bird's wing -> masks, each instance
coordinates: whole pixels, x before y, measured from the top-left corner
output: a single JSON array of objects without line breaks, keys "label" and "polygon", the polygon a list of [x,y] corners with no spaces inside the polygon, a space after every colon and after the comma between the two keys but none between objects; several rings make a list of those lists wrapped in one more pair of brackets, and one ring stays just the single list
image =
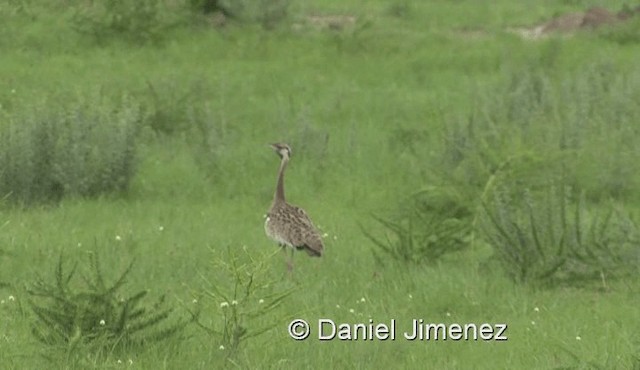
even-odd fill
[{"label": "bird's wing", "polygon": [[301,208],[296,206],[292,206],[297,216],[299,221],[309,228],[314,230],[317,231],[317,229],[311,220],[306,212]]},{"label": "bird's wing", "polygon": [[307,248],[307,252],[311,255],[315,255],[319,256],[322,254],[324,247],[320,233],[307,214],[302,208],[295,206],[291,206],[297,217],[295,217],[298,228],[295,237],[294,243],[298,246],[303,246]]}]

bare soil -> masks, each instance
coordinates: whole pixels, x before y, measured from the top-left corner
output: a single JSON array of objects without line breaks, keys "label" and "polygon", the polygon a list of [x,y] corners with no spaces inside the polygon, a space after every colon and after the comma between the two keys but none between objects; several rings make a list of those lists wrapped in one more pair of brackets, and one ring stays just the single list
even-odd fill
[{"label": "bare soil", "polygon": [[625,7],[616,14],[602,7],[592,7],[583,12],[568,13],[553,18],[546,22],[536,25],[530,27],[516,28],[509,30],[529,39],[536,39],[543,38],[552,34],[560,34],[569,35],[584,29],[595,29],[603,26],[610,25],[625,21],[635,16],[640,16],[640,6],[636,6],[635,8]]}]

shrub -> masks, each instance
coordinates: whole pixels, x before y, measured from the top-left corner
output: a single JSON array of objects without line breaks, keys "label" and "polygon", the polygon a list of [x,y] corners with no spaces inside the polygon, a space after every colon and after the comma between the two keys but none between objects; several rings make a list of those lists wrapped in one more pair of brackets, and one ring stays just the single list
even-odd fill
[{"label": "shrub", "polygon": [[33,333],[40,342],[53,346],[65,346],[68,353],[72,352],[79,346],[84,346],[97,351],[102,350],[107,351],[145,345],[147,343],[167,339],[181,330],[191,321],[187,320],[177,321],[170,325],[165,324],[174,310],[167,305],[163,295],[154,305],[142,306],[142,300],[149,293],[145,290],[127,297],[121,296],[119,292],[125,285],[127,276],[133,266],[133,262],[112,284],[106,283],[97,256],[92,254],[89,260],[91,268],[91,276],[84,276],[84,287],[78,288],[74,281],[77,264],[69,270],[65,270],[63,256],[61,255],[55,268],[54,276],[49,279],[39,276],[35,282],[28,287],[27,292],[31,296],[29,303],[35,316]]},{"label": "shrub", "polygon": [[189,107],[186,113],[187,119],[188,134],[187,138],[190,145],[192,154],[197,165],[208,179],[217,181],[223,178],[222,174],[229,169],[221,167],[223,163],[232,163],[235,167],[235,161],[232,157],[238,154],[232,150],[237,141],[241,139],[235,128],[228,125],[223,113],[215,112],[211,106],[207,105]]},{"label": "shrub", "polygon": [[481,190],[489,177],[511,156],[527,153],[537,156],[562,156],[566,165],[565,182],[579,191],[585,191],[588,199],[599,200],[611,197],[622,199],[633,195],[640,182],[638,162],[634,159],[640,157],[640,131],[636,123],[640,117],[640,107],[634,103],[640,99],[640,76],[637,72],[621,73],[609,64],[592,64],[562,81],[538,67],[515,71],[504,84],[489,94],[482,93],[476,106],[463,118],[458,117],[444,127],[441,155],[442,171],[451,182],[470,184]]},{"label": "shrub", "polygon": [[605,27],[599,32],[600,36],[606,39],[622,45],[632,45],[640,43],[640,10],[636,10],[636,14],[631,16],[631,18],[609,27]]},{"label": "shrub", "polygon": [[110,39],[120,39],[138,44],[153,41],[159,41],[167,29],[177,23],[176,19],[169,19],[169,12],[164,9],[167,4],[162,0],[105,0],[103,1],[91,1],[77,7],[71,20],[74,29],[81,34],[89,36],[101,43]]},{"label": "shrub", "polygon": [[478,230],[495,251],[495,256],[501,263],[508,276],[518,282],[550,283],[557,282],[574,284],[599,278],[605,285],[608,277],[622,276],[631,272],[637,266],[640,247],[640,230],[630,217],[626,216],[622,211],[611,208],[606,211],[586,209],[583,198],[572,194],[570,187],[552,181],[545,185],[534,188],[505,181],[494,187],[483,204],[484,212],[478,225]]},{"label": "shrub", "polygon": [[176,83],[176,78],[171,80],[156,82],[147,82],[148,92],[145,96],[150,98],[145,105],[146,110],[149,112],[146,120],[151,128],[156,132],[169,135],[178,133],[182,133],[189,130],[191,125],[202,125],[201,119],[207,119],[210,117],[204,117],[206,91],[205,84],[200,81],[196,81],[185,88],[184,85],[180,85]]},{"label": "shrub", "polygon": [[[233,252],[233,248],[228,248],[226,258],[216,258],[209,273],[203,274],[204,286],[204,298],[212,303],[216,311],[220,313],[220,319],[216,320],[210,325],[198,321],[198,325],[217,339],[220,349],[224,350],[227,357],[233,357],[244,342],[253,337],[264,334],[278,325],[282,320],[272,313],[295,291],[280,284],[270,276],[269,263],[273,256],[282,252],[277,251],[273,254],[258,258],[244,246],[241,252]],[[215,281],[213,274],[217,274]]]},{"label": "shrub", "polygon": [[257,23],[265,29],[272,29],[285,20],[288,16],[291,6],[292,0],[236,0],[232,1],[200,0],[191,0],[192,9],[202,12],[208,10],[216,10],[221,12],[227,17],[236,18],[245,22]]},{"label": "shrub", "polygon": [[15,113],[5,125],[0,126],[0,196],[6,196],[9,201],[31,204],[37,202],[58,200],[65,196],[93,196],[126,190],[135,172],[136,136],[142,117],[139,107],[126,97],[117,105],[107,98],[95,94],[85,98],[80,98],[64,107],[55,107],[54,102],[49,102],[50,108],[34,107],[32,112]]},{"label": "shrub", "polygon": [[374,256],[379,263],[384,264],[385,256],[404,263],[427,264],[433,264],[446,254],[462,250],[469,245],[471,226],[471,212],[467,204],[460,195],[450,190],[435,188],[426,188],[412,195],[399,206],[400,212],[389,220],[375,215],[372,217],[383,227],[384,239],[377,237],[365,228],[361,227],[363,232],[374,244],[378,248],[374,251]]}]

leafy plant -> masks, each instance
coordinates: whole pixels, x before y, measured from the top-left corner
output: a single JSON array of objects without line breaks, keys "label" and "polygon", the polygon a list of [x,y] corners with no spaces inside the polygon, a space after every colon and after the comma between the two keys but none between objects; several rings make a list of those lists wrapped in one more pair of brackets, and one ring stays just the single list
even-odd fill
[{"label": "leafy plant", "polygon": [[9,201],[27,204],[59,200],[64,196],[93,196],[126,190],[135,172],[137,135],[143,116],[138,106],[125,96],[117,105],[112,100],[98,94],[92,94],[87,97],[78,97],[75,101],[59,106],[50,102],[51,107],[46,108],[35,106],[13,114],[7,124],[0,127],[0,195]]},{"label": "leafy plant", "polygon": [[529,152],[538,157],[544,157],[549,153],[562,157],[565,164],[565,183],[585,191],[589,200],[602,200],[611,197],[622,199],[633,196],[638,181],[638,164],[640,132],[635,124],[640,114],[640,108],[631,102],[640,99],[640,75],[636,72],[620,72],[610,63],[594,63],[563,79],[556,78],[552,69],[554,55],[552,49],[540,57],[549,59],[550,67],[532,66],[515,70],[490,94],[480,91],[477,103],[470,111],[454,118],[444,126],[441,137],[444,144],[439,152],[442,166],[439,172],[445,173],[448,183],[463,183],[482,188],[487,180],[501,165],[507,157]]},{"label": "leafy plant", "polygon": [[392,219],[386,219],[375,215],[371,216],[383,227],[385,235],[384,239],[377,238],[365,228],[361,226],[362,231],[374,244],[379,249],[374,251],[374,256],[379,263],[384,264],[385,256],[406,263],[422,263],[433,264],[446,254],[462,250],[469,245],[471,212],[462,198],[457,194],[448,190],[431,187],[422,190],[414,194],[401,205],[399,214]]},{"label": "leafy plant", "polygon": [[246,22],[256,23],[266,30],[272,29],[287,19],[292,2],[292,0],[236,0],[232,1],[198,0],[191,0],[191,5],[192,9],[197,9],[201,11],[218,11],[228,18],[234,18]]},{"label": "leafy plant", "polygon": [[73,28],[81,34],[90,36],[99,42],[103,42],[109,39],[122,39],[135,43],[144,43],[152,41],[158,41],[162,38],[163,34],[172,24],[164,17],[166,12],[161,11],[165,6],[162,0],[105,0],[103,1],[91,1],[78,7],[72,19]]},{"label": "leafy plant", "polygon": [[503,183],[495,188],[487,200],[483,202],[484,216],[478,231],[484,235],[486,241],[494,248],[495,254],[509,277],[518,282],[539,282],[543,283],[560,282],[573,284],[599,278],[605,285],[608,277],[629,273],[637,262],[637,254],[640,249],[640,230],[631,218],[625,216],[622,212],[610,209],[605,212],[589,212],[585,209],[583,197],[573,197],[569,187],[551,183],[537,190]]},{"label": "leafy plant", "polygon": [[606,39],[622,45],[632,45],[640,43],[640,6],[635,9],[631,9],[627,8],[627,13],[629,18],[612,26],[604,27],[598,32],[600,36]]},{"label": "leafy plant", "polygon": [[72,353],[77,346],[85,346],[97,350],[110,350],[135,346],[142,346],[148,343],[166,339],[179,333],[191,320],[183,320],[170,324],[166,324],[174,309],[168,306],[163,295],[154,304],[144,306],[142,302],[148,291],[144,290],[126,297],[120,295],[120,291],[125,285],[127,276],[133,267],[133,263],[110,285],[105,280],[97,256],[93,253],[89,259],[92,276],[84,276],[84,288],[76,288],[74,282],[76,276],[77,264],[69,270],[64,269],[64,259],[61,255],[56,266],[53,278],[49,279],[38,276],[37,280],[28,287],[27,292],[30,296],[29,303],[35,316],[33,334],[42,343],[55,346],[65,346],[68,353]]},{"label": "leafy plant", "polygon": [[203,84],[199,82],[195,82],[185,88],[175,83],[175,79],[171,80],[152,83],[147,81],[149,102],[147,106],[149,113],[146,120],[154,131],[165,134],[174,134],[187,131],[190,125],[203,124],[197,120],[208,119],[203,115],[204,107],[204,99],[205,93]]},{"label": "leafy plant", "polygon": [[228,248],[226,259],[219,258],[214,261],[211,272],[222,273],[214,282],[208,274],[202,276],[205,283],[204,294],[205,298],[211,300],[221,314],[221,319],[215,321],[211,326],[199,321],[198,325],[211,335],[216,337],[220,344],[220,349],[224,350],[227,356],[234,356],[243,343],[252,338],[268,332],[282,321],[273,313],[295,290],[282,286],[274,279],[269,276],[269,263],[273,254],[258,259],[244,247],[240,253],[233,252],[232,248]]}]

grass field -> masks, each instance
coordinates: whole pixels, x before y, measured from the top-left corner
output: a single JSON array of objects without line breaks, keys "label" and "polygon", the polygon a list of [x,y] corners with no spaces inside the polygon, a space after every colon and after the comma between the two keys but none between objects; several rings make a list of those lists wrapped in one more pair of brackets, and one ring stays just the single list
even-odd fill
[{"label": "grass field", "polygon": [[[593,1],[343,1],[291,2],[288,16],[266,31],[254,17],[219,29],[183,10],[180,1],[140,2],[159,5],[157,16],[139,15],[119,31],[109,28],[97,37],[86,30],[98,30],[101,20],[82,23],[73,15],[91,2],[65,1],[58,6],[35,0],[0,2],[0,192],[0,369],[82,368],[333,368],[640,369],[640,228],[633,222],[640,213],[640,24],[637,19],[621,25],[528,41],[506,30],[541,23],[556,15],[603,4]],[[95,255],[107,284],[114,281],[135,261],[112,303],[148,289],[142,303],[150,309],[161,295],[173,310],[158,328],[189,321],[183,329],[154,342],[155,324],[147,322],[139,345],[102,335],[111,322],[82,325],[102,304],[62,290],[78,314],[45,324],[32,304],[48,304],[50,314],[62,299],[48,301],[30,294],[38,277],[55,285],[60,257],[67,272],[77,262],[78,272],[69,285],[76,292],[99,291],[86,285]],[[297,252],[293,277],[287,274],[284,255],[264,234],[263,222],[274,191],[279,160],[267,144],[279,141],[290,143],[293,153],[286,177],[287,200],[304,208],[325,235],[326,254],[318,260]],[[563,274],[545,279],[549,250],[556,247],[555,218],[566,204],[543,207],[545,190],[571,188],[567,209],[579,204],[585,209],[584,228],[607,257],[586,251],[558,252],[559,260],[585,255],[586,280]],[[422,193],[453,194],[464,215],[448,218],[466,227],[456,250],[430,256],[446,236],[431,234],[435,223],[424,221],[395,234],[372,216],[403,224]],[[413,319],[449,324],[507,324],[506,340],[404,340]],[[318,340],[318,319],[350,324],[397,322],[396,340]],[[308,24],[308,15],[350,15],[356,20],[325,29]],[[312,327],[309,339],[294,341],[286,329],[293,319],[306,319]],[[412,250],[403,234],[419,230],[430,237],[427,251]],[[596,221],[610,206],[620,212],[623,233]],[[513,203],[531,206],[531,221],[499,201],[502,190]],[[384,241],[411,258],[385,253],[367,234]],[[429,217],[450,217],[452,203],[442,203]],[[245,1],[247,9],[266,14],[258,4],[282,4],[277,1]],[[487,216],[493,208],[508,230],[503,234]],[[35,327],[55,334],[43,343],[32,332]],[[509,247],[509,230],[514,230],[520,247]],[[145,26],[144,17],[168,27]],[[613,12],[625,2],[605,2]],[[529,235],[514,226],[530,224]],[[561,228],[561,241],[574,237]]]}]

